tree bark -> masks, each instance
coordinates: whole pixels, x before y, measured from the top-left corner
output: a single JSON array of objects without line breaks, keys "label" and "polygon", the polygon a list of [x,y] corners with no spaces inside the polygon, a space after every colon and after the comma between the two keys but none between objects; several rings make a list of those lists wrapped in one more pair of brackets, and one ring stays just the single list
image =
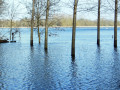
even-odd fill
[{"label": "tree bark", "polygon": [[117,48],[117,19],[118,7],[118,0],[115,0],[115,10],[114,23],[114,47]]},{"label": "tree bark", "polygon": [[39,37],[39,18],[38,16],[37,22],[38,34]]},{"label": "tree bark", "polygon": [[11,18],[10,25],[10,41],[11,41],[12,29],[12,20]]},{"label": "tree bark", "polygon": [[32,0],[32,4],[33,2],[32,7],[32,12],[31,25],[31,36],[30,41],[30,45],[33,46],[33,33],[34,21],[34,8],[35,0]]},{"label": "tree bark", "polygon": [[49,10],[50,1],[48,0],[47,0],[47,4],[46,15],[45,28],[45,44],[44,49],[47,50],[48,46],[48,22]]},{"label": "tree bark", "polygon": [[40,36],[39,27],[40,23],[39,25],[40,21],[40,17],[39,6],[39,0],[38,2],[37,5],[38,3],[37,10],[37,23],[38,33],[39,43],[40,45]]},{"label": "tree bark", "polygon": [[40,43],[40,32],[39,34],[39,45]]},{"label": "tree bark", "polygon": [[100,43],[100,8],[101,0],[98,0],[98,14],[97,27],[97,44],[99,47]]},{"label": "tree bark", "polygon": [[78,0],[75,0],[74,3],[74,9],[73,18],[73,22],[72,35],[72,41],[71,54],[72,57],[75,57],[75,39],[76,27],[76,20],[77,8]]}]

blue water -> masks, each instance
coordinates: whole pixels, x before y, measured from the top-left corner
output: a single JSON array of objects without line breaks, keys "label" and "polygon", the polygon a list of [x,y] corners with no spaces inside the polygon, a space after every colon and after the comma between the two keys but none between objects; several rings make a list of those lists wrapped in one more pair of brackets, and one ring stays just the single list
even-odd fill
[{"label": "blue water", "polygon": [[[96,36],[97,31],[96,28],[77,28],[76,33],[76,56],[74,61],[71,57],[71,50],[72,28],[63,28],[57,29],[53,28],[49,28],[49,34],[54,34],[56,35],[49,36],[48,39],[48,52],[44,51],[44,34],[41,35],[41,43],[39,46],[38,41],[37,31],[34,31],[34,46],[30,48],[30,29],[28,28],[21,28],[20,31],[20,37],[22,38],[19,38],[19,34],[16,34],[15,39],[18,42],[14,43],[6,43],[0,44],[0,89],[3,90],[81,90],[116,90],[120,90],[120,38],[119,40],[120,34],[120,28],[118,28],[118,47],[116,50],[113,46],[113,42],[114,40],[111,36],[115,34],[113,28],[108,27],[110,28],[101,28],[101,43],[100,47],[97,47],[96,42],[97,34]],[[3,33],[8,32],[8,29],[1,29]]]}]

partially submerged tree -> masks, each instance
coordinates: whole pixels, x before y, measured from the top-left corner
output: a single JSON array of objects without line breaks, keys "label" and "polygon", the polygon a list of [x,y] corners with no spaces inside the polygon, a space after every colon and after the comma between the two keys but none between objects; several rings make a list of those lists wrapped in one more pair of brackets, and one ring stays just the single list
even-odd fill
[{"label": "partially submerged tree", "polygon": [[34,21],[34,10],[35,0],[32,0],[32,12],[31,25],[31,32],[30,41],[30,45],[33,46],[33,33]]},{"label": "partially submerged tree", "polygon": [[78,0],[74,0],[74,10],[73,17],[73,21],[72,34],[72,42],[71,53],[72,57],[75,57],[75,39],[76,27],[76,20],[77,8]]},{"label": "partially submerged tree", "polygon": [[118,0],[115,0],[115,10],[114,23],[114,46],[116,49],[117,45],[117,22],[118,10]]},{"label": "partially submerged tree", "polygon": [[49,10],[50,4],[50,0],[47,0],[47,3],[46,14],[45,27],[45,44],[44,49],[47,50],[48,44],[48,22]]},{"label": "partially submerged tree", "polygon": [[40,44],[40,31],[39,27],[42,20],[41,19],[45,14],[45,1],[41,0],[36,0],[35,3],[35,15],[37,23],[38,34],[39,42]]},{"label": "partially submerged tree", "polygon": [[49,24],[48,26],[48,20],[49,18],[47,17],[54,15],[51,13],[55,13],[57,10],[57,8],[55,8],[56,4],[57,6],[60,1],[61,0],[47,0],[46,13],[45,26],[45,44],[44,49],[47,50],[48,46],[48,28]]},{"label": "partially submerged tree", "polygon": [[[17,1],[11,0],[9,1],[10,3],[6,2],[7,3],[7,6],[6,6],[8,8],[5,13],[7,15],[7,17],[5,17],[6,19],[10,20],[10,26],[9,27],[10,27],[10,37],[9,40],[11,41],[12,40],[12,31],[13,31],[13,20],[15,22],[15,19],[18,18],[18,14],[19,14],[19,9],[18,9],[20,5],[21,5],[16,2]],[[16,25],[14,25],[15,27]],[[15,23],[15,24],[17,24]]]},{"label": "partially submerged tree", "polygon": [[98,14],[97,27],[97,44],[99,47],[100,43],[100,8],[101,0],[98,0]]},{"label": "partially submerged tree", "polygon": [[[34,15],[35,17],[34,26],[38,27],[37,28],[36,30],[38,31],[39,42],[40,44],[40,34],[42,30],[41,31],[39,27],[42,26],[46,25],[45,26],[45,32],[46,32],[49,25],[49,18],[47,17],[52,17],[53,13],[53,11],[54,13],[56,9],[55,6],[56,5],[58,4],[60,0],[50,0],[48,1],[50,2],[47,4],[47,0],[43,1],[45,0],[35,0],[34,8],[35,10],[33,11],[35,11]],[[23,4],[26,5],[27,10],[29,15],[33,14],[32,13],[32,10],[31,9],[32,5],[31,2],[29,2],[26,0],[27,1]],[[46,45],[45,46],[47,45],[46,41],[47,43],[47,38],[45,40]],[[46,33],[46,37],[48,36]],[[48,5],[49,3],[49,5],[50,6],[46,6]],[[49,8],[49,12],[48,10]],[[45,21],[45,25],[44,23]],[[46,13],[47,12],[49,13]],[[46,17],[48,18],[45,18]]]},{"label": "partially submerged tree", "polygon": [[40,22],[40,18],[39,5],[39,0],[38,0],[36,4],[37,10],[37,16],[36,14],[37,24],[38,32],[39,42],[40,44],[40,35],[39,28]]}]

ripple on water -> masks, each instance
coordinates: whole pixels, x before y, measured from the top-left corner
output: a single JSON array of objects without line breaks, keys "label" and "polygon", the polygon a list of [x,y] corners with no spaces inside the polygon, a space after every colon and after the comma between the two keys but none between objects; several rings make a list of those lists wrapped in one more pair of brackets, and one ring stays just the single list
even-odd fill
[{"label": "ripple on water", "polygon": [[[77,90],[81,89],[82,90],[92,90],[96,89],[101,90],[105,89],[110,90],[119,90],[120,88],[120,46],[116,49],[113,48],[113,39],[111,39],[111,35],[113,34],[113,29],[104,31],[104,28],[102,29],[101,46],[97,48],[96,41],[96,29],[92,30],[93,28],[89,29],[89,30],[82,28],[77,28],[76,37],[76,55],[75,59],[71,59],[71,28],[65,28],[65,30],[63,31],[55,31],[58,35],[51,37],[49,37],[48,48],[48,52],[44,51],[44,47],[43,38],[40,45],[37,43],[38,41],[37,37],[35,35],[37,35],[38,34],[34,33],[34,47],[30,47],[29,42],[29,29],[24,30],[26,29],[21,30],[21,41],[16,43],[10,43],[0,44],[0,89],[4,90],[8,89],[9,90],[47,90],[45,89],[54,90],[58,89],[73,90]],[[19,39],[16,34],[17,41]],[[120,33],[119,29],[118,31],[118,35]],[[119,39],[118,38],[118,43],[120,43]],[[54,32],[54,30],[52,31],[50,32]]]}]

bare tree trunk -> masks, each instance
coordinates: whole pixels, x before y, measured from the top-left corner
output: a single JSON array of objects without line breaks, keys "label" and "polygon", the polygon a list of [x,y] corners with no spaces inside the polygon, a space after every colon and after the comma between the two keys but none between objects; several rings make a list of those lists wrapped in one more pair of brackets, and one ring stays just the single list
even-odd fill
[{"label": "bare tree trunk", "polygon": [[39,43],[40,45],[40,35],[39,26],[39,22],[40,20],[38,18],[38,23],[37,28],[38,26],[38,33]]},{"label": "bare tree trunk", "polygon": [[40,32],[39,34],[39,45],[40,43]]},{"label": "bare tree trunk", "polygon": [[[40,45],[40,34],[39,29],[39,25],[37,26],[38,28],[38,33],[39,43]],[[38,21],[39,23],[39,20]]]},{"label": "bare tree trunk", "polygon": [[12,20],[11,18],[10,27],[10,41],[11,41],[12,29]]},{"label": "bare tree trunk", "polygon": [[97,28],[97,45],[100,46],[100,8],[101,0],[98,0],[98,15]]},{"label": "bare tree trunk", "polygon": [[115,13],[114,26],[114,47],[117,48],[117,18],[118,6],[118,0],[115,0]]},{"label": "bare tree trunk", "polygon": [[37,20],[37,24],[38,32],[38,37],[39,35],[39,17]]},{"label": "bare tree trunk", "polygon": [[37,3],[37,23],[38,33],[38,37],[39,35],[39,21],[40,17],[39,12],[39,0]]},{"label": "bare tree trunk", "polygon": [[31,0],[33,1],[32,4],[33,2],[32,8],[32,12],[31,25],[31,36],[30,41],[30,45],[33,46],[33,33],[34,21],[34,8],[35,0]]},{"label": "bare tree trunk", "polygon": [[75,39],[76,27],[76,20],[77,8],[78,0],[75,0],[74,3],[74,9],[73,18],[73,22],[72,35],[72,41],[71,54],[72,57],[75,57]]},{"label": "bare tree trunk", "polygon": [[44,49],[47,50],[48,46],[48,22],[49,10],[50,1],[48,0],[47,0],[47,4],[46,15],[45,28],[45,44]]},{"label": "bare tree trunk", "polygon": [[40,38],[39,25],[40,18],[39,7],[39,0],[38,2],[37,5],[38,3],[37,10],[37,23],[38,33],[39,43],[40,45]]}]

